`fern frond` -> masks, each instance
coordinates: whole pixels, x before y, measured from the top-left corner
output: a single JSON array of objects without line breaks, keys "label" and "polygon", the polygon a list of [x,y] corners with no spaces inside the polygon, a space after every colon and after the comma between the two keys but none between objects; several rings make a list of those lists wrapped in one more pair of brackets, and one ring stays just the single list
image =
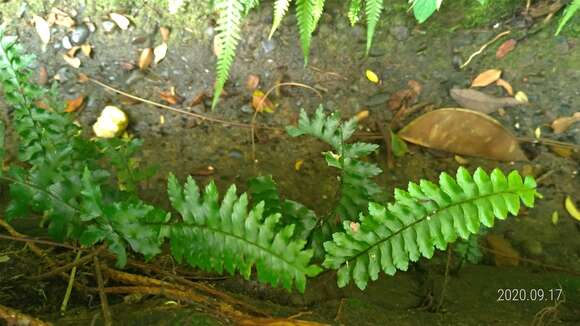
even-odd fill
[{"label": "fern frond", "polygon": [[316,28],[319,20],[323,12],[325,0],[296,0],[296,14],[301,44],[303,52],[305,65],[307,65],[309,56],[312,34]]},{"label": "fern frond", "polygon": [[275,0],[274,5],[273,21],[271,29],[269,36],[270,39],[275,31],[276,31],[287,12],[289,7],[290,3],[293,0]]},{"label": "fern frond", "polygon": [[248,194],[237,195],[235,186],[230,187],[221,202],[215,184],[211,182],[201,194],[196,182],[190,177],[187,181],[183,190],[172,174],[168,181],[168,191],[172,206],[182,215],[182,221],[171,226],[170,238],[172,254],[179,261],[184,259],[191,265],[210,271],[234,273],[238,271],[246,280],[251,276],[252,266],[256,268],[259,281],[275,286],[281,283],[283,287],[290,290],[294,284],[300,292],[304,291],[307,277],[315,276],[322,270],[319,266],[309,264],[313,254],[312,249],[304,250],[306,240],[293,240],[295,225],[280,225],[281,214],[274,214],[264,218],[264,202],[259,203],[248,212]]},{"label": "fern frond", "polygon": [[354,26],[360,19],[360,14],[362,6],[362,0],[351,0],[349,6],[347,16],[350,22],[351,26]]},{"label": "fern frond", "polygon": [[365,0],[365,10],[367,25],[367,33],[366,52],[368,56],[368,52],[369,53],[374,35],[375,30],[383,9],[383,0]]},{"label": "fern frond", "polygon": [[560,34],[561,31],[564,27],[571,19],[578,10],[580,10],[580,0],[575,0],[567,6],[559,23],[557,30],[555,34],[556,36]]},{"label": "fern frond", "polygon": [[360,289],[365,289],[369,279],[376,280],[381,270],[392,276],[398,270],[407,270],[410,261],[416,261],[422,256],[431,258],[435,248],[444,250],[448,243],[454,242],[458,237],[465,239],[471,234],[478,232],[481,224],[490,227],[494,224],[494,218],[505,219],[509,213],[517,215],[520,208],[520,199],[527,207],[533,207],[536,191],[536,184],[533,178],[527,176],[524,182],[516,170],[511,172],[507,178],[499,169],[495,169],[490,176],[481,169],[477,169],[473,176],[464,168],[459,168],[455,179],[445,173],[441,174],[438,186],[428,181],[423,180],[418,184],[410,183],[407,191],[395,189],[395,202],[385,207],[375,203],[369,203],[369,214],[360,217],[361,225],[343,222],[344,232],[333,234],[333,240],[324,244],[327,254],[323,266],[338,270],[338,286],[345,287],[352,278]]},{"label": "fern frond", "polygon": [[244,15],[247,15],[251,9],[255,8],[260,4],[260,0],[244,0],[244,4],[243,2],[244,8]]},{"label": "fern frond", "polygon": [[216,29],[217,33],[216,38],[216,46],[219,50],[216,66],[216,80],[214,88],[214,94],[212,102],[212,111],[216,107],[226,81],[228,79],[231,66],[234,60],[236,49],[240,39],[240,27],[245,7],[246,0],[216,0],[215,7],[219,15]]}]

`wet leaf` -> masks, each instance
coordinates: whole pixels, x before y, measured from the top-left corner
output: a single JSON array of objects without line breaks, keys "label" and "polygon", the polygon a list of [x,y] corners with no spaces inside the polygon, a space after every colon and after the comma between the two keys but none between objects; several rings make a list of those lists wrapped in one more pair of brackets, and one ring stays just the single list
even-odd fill
[{"label": "wet leaf", "polygon": [[92,53],[92,46],[89,44],[85,44],[81,45],[81,50],[85,56],[90,58]]},{"label": "wet leaf", "polygon": [[529,100],[526,93],[522,91],[518,91],[515,95],[514,97],[518,102],[523,103],[528,103],[529,101]]},{"label": "wet leaf", "polygon": [[165,58],[168,49],[168,45],[166,43],[162,43],[154,48],[153,53],[154,51],[154,60],[155,64],[157,64]]},{"label": "wet leaf", "polygon": [[257,89],[259,85],[260,79],[259,75],[251,74],[249,75],[248,76],[246,82],[246,87],[249,91],[253,91]]},{"label": "wet leaf", "polygon": [[559,134],[564,132],[571,126],[575,123],[579,121],[580,121],[580,112],[576,112],[575,114],[569,117],[564,117],[555,119],[552,123],[551,126],[554,131],[554,133]]},{"label": "wet leaf", "polygon": [[471,87],[484,87],[489,85],[497,81],[500,77],[502,73],[502,71],[497,69],[489,69],[479,74],[472,82]]},{"label": "wet leaf", "polygon": [[81,64],[81,60],[79,58],[73,57],[69,57],[68,55],[64,54],[62,56],[65,61],[71,66],[75,68],[79,68]]},{"label": "wet leaf", "polygon": [[110,13],[109,16],[118,27],[123,30],[127,30],[130,25],[130,21],[126,16],[116,13]]},{"label": "wet leaf", "polygon": [[356,121],[360,123],[362,121],[368,118],[369,116],[369,112],[368,110],[364,110],[356,113],[355,116]]},{"label": "wet leaf", "polygon": [[500,78],[496,81],[496,85],[497,85],[501,87],[506,91],[508,95],[513,96],[513,89],[510,83],[505,80]]},{"label": "wet leaf", "polygon": [[260,90],[258,89],[253,92],[252,99],[252,107],[258,112],[266,112],[270,113],[274,112],[274,106],[272,102],[267,98],[266,98],[264,93]]},{"label": "wet leaf", "polygon": [[173,87],[169,90],[160,92],[160,96],[162,100],[170,104],[171,105],[181,104],[184,100],[184,98],[177,94],[174,87]]},{"label": "wet leaf", "polygon": [[159,28],[161,36],[163,42],[166,43],[168,42],[170,35],[170,30],[168,27],[162,26]]},{"label": "wet leaf", "polygon": [[485,114],[469,110],[454,108],[445,108],[426,113],[405,126],[397,135],[403,139],[409,142],[430,148],[439,149],[457,154],[474,156],[507,161],[522,161],[527,159],[520,147],[516,138],[497,121]]},{"label": "wet leaf", "polygon": [[486,239],[487,243],[490,248],[494,257],[494,262],[496,266],[519,266],[520,254],[515,250],[508,240],[503,237],[499,235],[493,234],[487,234]]},{"label": "wet leaf", "polygon": [[368,80],[373,83],[378,84],[382,81],[380,79],[379,77],[374,71],[366,69],[368,70],[365,71],[365,75]]},{"label": "wet leaf", "polygon": [[36,15],[33,15],[33,20],[37,34],[38,34],[41,40],[44,45],[48,44],[50,41],[51,35],[49,23],[43,18]]},{"label": "wet leaf", "polygon": [[75,112],[83,105],[85,97],[84,95],[81,95],[73,99],[70,99],[66,101],[66,105],[65,112],[69,112],[70,113]]},{"label": "wet leaf", "polygon": [[503,43],[499,46],[496,52],[496,58],[499,59],[503,58],[513,50],[514,50],[518,42],[514,39],[509,39]]},{"label": "wet leaf", "polygon": [[564,203],[566,211],[567,211],[570,216],[579,222],[580,222],[580,212],[577,207],[576,207],[574,202],[570,196],[567,196],[565,199],[565,203]]},{"label": "wet leaf", "polygon": [[153,61],[154,56],[154,52],[152,48],[145,48],[141,53],[139,58],[138,65],[141,70],[145,70],[146,69],[150,66]]},{"label": "wet leaf", "polygon": [[491,113],[499,109],[499,108],[515,106],[525,104],[511,97],[496,97],[471,89],[452,89],[450,92],[451,97],[459,104],[463,107],[485,113]]}]

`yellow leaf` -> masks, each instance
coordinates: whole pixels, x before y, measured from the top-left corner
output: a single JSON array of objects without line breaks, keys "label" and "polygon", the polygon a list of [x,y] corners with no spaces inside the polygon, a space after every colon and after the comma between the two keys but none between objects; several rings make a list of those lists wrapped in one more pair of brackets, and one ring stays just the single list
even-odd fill
[{"label": "yellow leaf", "polygon": [[471,85],[471,87],[482,87],[490,85],[490,84],[495,82],[500,78],[502,71],[497,69],[489,69],[479,74],[473,81]]},{"label": "yellow leaf", "polygon": [[81,46],[81,50],[85,56],[90,58],[90,57],[92,53],[92,46],[89,44],[84,44],[82,45]]},{"label": "yellow leaf", "polygon": [[515,99],[520,102],[524,103],[528,103],[529,101],[527,95],[522,91],[518,91],[515,95]]},{"label": "yellow leaf", "polygon": [[376,73],[371,70],[368,70],[368,68],[365,72],[366,78],[373,83],[378,84],[382,81],[380,79],[379,77]]},{"label": "yellow leaf", "polygon": [[145,70],[146,69],[150,66],[153,61],[154,54],[152,48],[145,48],[141,53],[139,60],[138,65],[141,70]]},{"label": "yellow leaf", "polygon": [[113,20],[120,29],[125,30],[129,28],[130,23],[129,19],[125,16],[120,14],[114,13],[110,13],[109,17],[110,15],[111,20]]},{"label": "yellow leaf", "polygon": [[553,225],[557,225],[559,220],[559,215],[557,211],[552,212],[551,221]]},{"label": "yellow leaf", "polygon": [[576,220],[580,222],[580,212],[576,206],[575,205],[571,197],[569,196],[567,196],[565,200],[565,207],[567,211],[570,215],[572,217]]},{"label": "yellow leaf", "polygon": [[536,139],[540,139],[541,137],[541,128],[539,127],[537,127],[534,132],[534,134],[536,138]]},{"label": "yellow leaf", "polygon": [[274,105],[265,95],[261,90],[257,89],[253,92],[252,97],[252,101],[251,103],[253,108],[258,112],[264,112],[273,113],[274,111]]},{"label": "yellow leaf", "polygon": [[297,160],[294,165],[295,171],[299,171],[301,168],[304,162],[303,160]]},{"label": "yellow leaf", "polygon": [[81,60],[80,59],[75,57],[74,58],[67,56],[69,55],[63,54],[63,59],[70,65],[75,68],[79,68],[81,64]]}]

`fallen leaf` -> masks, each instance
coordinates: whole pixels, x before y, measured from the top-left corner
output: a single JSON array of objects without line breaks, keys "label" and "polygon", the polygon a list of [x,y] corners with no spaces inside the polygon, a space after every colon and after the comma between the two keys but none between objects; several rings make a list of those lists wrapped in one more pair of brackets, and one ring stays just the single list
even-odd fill
[{"label": "fallen leaf", "polygon": [[155,64],[157,64],[165,58],[168,49],[168,45],[165,43],[161,43],[161,44],[155,47],[153,51],[154,53],[154,60]]},{"label": "fallen leaf", "polygon": [[556,145],[552,145],[548,147],[553,151],[553,152],[559,156],[564,158],[568,158],[572,157],[573,151],[571,148],[567,147],[560,146]]},{"label": "fallen leaf", "polygon": [[554,211],[551,216],[551,221],[553,225],[557,225],[559,220],[559,216],[558,211]]},{"label": "fallen leaf", "polygon": [[518,102],[523,103],[528,103],[529,101],[529,100],[526,94],[522,91],[518,91],[515,95],[514,97]]},{"label": "fallen leaf", "polygon": [[304,162],[303,160],[297,160],[294,165],[294,167],[295,171],[299,171],[301,168]]},{"label": "fallen leaf", "polygon": [[205,92],[201,92],[192,99],[189,106],[192,107],[196,106],[203,103],[203,102],[206,97],[207,96]]},{"label": "fallen leaf", "polygon": [[44,65],[40,65],[39,68],[38,72],[38,76],[37,81],[39,85],[46,85],[48,81],[48,73],[46,68]]},{"label": "fallen leaf", "polygon": [[519,266],[520,254],[515,250],[508,240],[501,236],[493,234],[488,234],[486,237],[486,241],[491,250],[494,257],[494,262],[496,266]]},{"label": "fallen leaf", "polygon": [[499,109],[499,108],[515,106],[525,104],[511,97],[496,97],[471,89],[451,89],[450,94],[453,99],[463,107],[485,113],[491,113]]},{"label": "fallen leaf", "polygon": [[141,53],[139,58],[138,65],[141,70],[145,70],[146,69],[150,66],[153,61],[154,55],[153,49],[151,48],[145,48]]},{"label": "fallen leaf", "polygon": [[81,45],[81,50],[85,56],[90,58],[92,53],[92,46],[89,44],[85,44]]},{"label": "fallen leaf", "polygon": [[570,216],[579,222],[580,222],[580,212],[576,206],[575,205],[571,197],[569,196],[568,195],[565,199],[565,203],[564,203],[566,211],[570,214]]},{"label": "fallen leaf", "polygon": [[257,89],[259,85],[260,79],[259,75],[251,74],[249,75],[248,76],[246,82],[246,87],[249,91],[253,91]]},{"label": "fallen leaf", "polygon": [[538,127],[534,130],[534,135],[536,139],[540,139],[541,137],[541,129],[542,128]]},{"label": "fallen leaf", "polygon": [[576,112],[576,113],[569,117],[564,117],[555,119],[552,123],[551,126],[554,131],[554,133],[559,134],[565,132],[570,126],[579,121],[580,121],[580,112]]},{"label": "fallen leaf", "polygon": [[161,36],[163,42],[166,43],[168,42],[170,35],[170,30],[168,27],[162,26],[159,28]]},{"label": "fallen leaf", "polygon": [[170,104],[171,105],[181,104],[184,100],[184,98],[177,94],[174,87],[173,87],[169,90],[160,92],[160,96],[162,100]]},{"label": "fallen leaf", "polygon": [[470,110],[455,108],[445,108],[429,112],[415,119],[401,130],[398,134],[401,138],[409,142],[430,148],[439,149],[457,154],[474,156],[507,161],[523,161],[527,159],[520,147],[517,139],[497,121],[485,114]]},{"label": "fallen leaf", "polygon": [[162,115],[160,115],[159,120],[161,121],[159,121],[161,125],[164,125],[165,123],[165,117]]},{"label": "fallen leaf", "polygon": [[266,112],[271,113],[274,111],[274,107],[273,103],[269,100],[261,90],[258,89],[253,92],[252,97],[252,101],[251,103],[253,108],[258,112]]},{"label": "fallen leaf", "polygon": [[64,111],[70,113],[77,111],[82,105],[83,105],[85,97],[84,95],[81,95],[77,97],[76,98],[67,100],[66,103],[66,107]]},{"label": "fallen leaf", "polygon": [[43,44],[46,45],[50,42],[51,35],[49,23],[43,18],[36,15],[33,15],[33,20],[37,34],[38,34]]},{"label": "fallen leaf", "polygon": [[499,46],[496,52],[496,58],[499,59],[503,58],[513,50],[514,50],[518,42],[514,39],[509,39],[503,43]]},{"label": "fallen leaf", "polygon": [[368,70],[365,71],[365,75],[368,80],[373,83],[378,84],[382,81],[380,79],[379,77],[374,71],[366,69]]},{"label": "fallen leaf", "polygon": [[500,77],[502,73],[502,71],[497,69],[490,69],[481,73],[477,76],[475,78],[472,82],[471,87],[484,87],[489,85],[497,81]]},{"label": "fallen leaf", "polygon": [[414,80],[409,80],[407,84],[411,90],[412,89],[418,96],[421,93],[422,89],[422,87],[420,83]]},{"label": "fallen leaf", "polygon": [[116,13],[110,13],[109,16],[118,27],[123,30],[127,30],[130,25],[130,21],[126,16]]},{"label": "fallen leaf", "polygon": [[89,77],[85,74],[83,73],[79,73],[77,77],[77,81],[82,84],[83,83],[85,83],[89,81]]},{"label": "fallen leaf", "polygon": [[360,111],[355,114],[355,118],[358,123],[359,123],[364,120],[368,118],[369,116],[369,111],[367,110],[362,110],[364,111]]},{"label": "fallen leaf", "polygon": [[81,64],[81,60],[79,58],[73,57],[69,57],[68,55],[64,54],[62,56],[65,61],[71,66],[75,68],[79,68]]},{"label": "fallen leaf", "polygon": [[506,91],[508,95],[513,96],[513,89],[510,83],[505,80],[500,78],[496,81],[496,85],[501,87]]},{"label": "fallen leaf", "polygon": [[70,15],[63,11],[57,8],[52,7],[49,15],[49,19],[48,20],[51,25],[55,24],[62,27],[71,28],[76,24],[75,21]]},{"label": "fallen leaf", "polygon": [[458,155],[454,155],[454,159],[457,163],[461,165],[465,165],[469,164],[469,160],[463,157]]}]

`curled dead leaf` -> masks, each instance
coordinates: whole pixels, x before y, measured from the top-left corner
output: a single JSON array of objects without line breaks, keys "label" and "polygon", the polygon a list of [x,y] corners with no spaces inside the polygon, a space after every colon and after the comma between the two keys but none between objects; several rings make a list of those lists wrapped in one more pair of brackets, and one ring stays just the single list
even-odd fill
[{"label": "curled dead leaf", "polygon": [[38,72],[38,76],[37,81],[39,85],[46,85],[48,81],[48,73],[46,68],[44,65],[40,65],[39,68]]},{"label": "curled dead leaf", "polygon": [[170,30],[168,27],[162,26],[159,28],[161,36],[163,42],[166,43],[168,42],[170,35]]},{"label": "curled dead leaf", "polygon": [[79,68],[81,64],[81,60],[80,59],[75,57],[71,57],[65,54],[62,55],[62,56],[65,61],[71,66],[75,68]]},{"label": "curled dead leaf", "polygon": [[171,89],[169,90],[160,92],[160,96],[162,100],[170,104],[171,105],[181,104],[184,100],[185,99],[176,93],[175,87],[171,87]]},{"label": "curled dead leaf", "polygon": [[49,23],[43,18],[39,16],[35,15],[33,16],[33,20],[35,27],[35,29],[40,38],[42,43],[45,45],[49,43],[50,41],[51,36],[50,27]]},{"label": "curled dead leaf", "polygon": [[84,95],[81,95],[77,97],[76,98],[67,100],[66,103],[66,107],[64,111],[67,112],[71,113],[76,111],[83,105],[85,97]]},{"label": "curled dead leaf", "polygon": [[62,27],[71,28],[75,25],[75,21],[70,15],[63,11],[57,8],[52,7],[54,8],[51,8],[51,12],[49,13],[47,21],[48,21],[50,25],[55,24]]},{"label": "curled dead leaf", "polygon": [[484,87],[489,85],[497,81],[500,77],[502,73],[502,71],[497,69],[490,69],[481,73],[477,76],[475,78],[472,82],[471,87]]},{"label": "curled dead leaf", "polygon": [[514,50],[518,42],[514,39],[509,39],[503,43],[499,46],[496,52],[496,58],[499,59],[503,58],[513,50]]},{"label": "curled dead leaf", "polygon": [[257,89],[259,85],[260,79],[259,75],[251,74],[249,75],[248,76],[246,82],[246,87],[249,91],[253,91]]},{"label": "curled dead leaf", "polygon": [[442,150],[457,154],[481,157],[498,160],[511,161],[523,161],[528,160],[520,147],[517,139],[497,121],[485,114],[474,111],[456,108],[445,108],[429,112],[415,119],[402,129],[398,134],[403,139],[409,142],[426,147]]},{"label": "curled dead leaf", "polygon": [[154,63],[157,64],[165,58],[168,49],[168,45],[165,43],[161,43],[161,44],[155,47],[153,51],[154,53]]},{"label": "curled dead leaf", "polygon": [[83,73],[79,73],[77,77],[77,81],[82,84],[83,83],[85,83],[89,81],[89,77],[85,74]]},{"label": "curled dead leaf", "polygon": [[140,58],[139,57],[138,65],[141,70],[145,70],[146,69],[150,66],[153,61],[154,57],[154,52],[152,48],[146,48],[141,51]]},{"label": "curled dead leaf", "polygon": [[111,20],[113,20],[118,27],[123,30],[127,30],[130,25],[130,21],[126,16],[116,13],[110,13],[109,16]]},{"label": "curled dead leaf", "polygon": [[77,53],[80,49],[80,47],[78,46],[73,46],[73,47],[69,49],[66,53],[67,56],[71,58],[75,57]]},{"label": "curled dead leaf", "polygon": [[569,117],[564,117],[556,119],[552,122],[551,126],[555,134],[556,133],[557,134],[565,132],[570,126],[579,121],[580,121],[580,112],[576,112],[576,113]]},{"label": "curled dead leaf", "polygon": [[501,108],[526,104],[511,97],[497,97],[489,95],[473,89],[459,89],[455,88],[450,91],[451,97],[464,108],[475,110],[484,113],[491,113]]},{"label": "curled dead leaf", "polygon": [[510,83],[503,79],[499,78],[496,82],[496,85],[501,87],[505,90],[508,95],[513,96],[513,89]]},{"label": "curled dead leaf", "polygon": [[203,103],[203,102],[207,96],[205,92],[200,92],[202,93],[197,94],[191,101],[189,106],[192,107],[196,106]]},{"label": "curled dead leaf", "polygon": [[252,97],[252,101],[251,103],[253,108],[258,112],[266,112],[270,113],[274,112],[274,107],[273,103],[269,100],[261,90],[257,89],[253,92]]}]

